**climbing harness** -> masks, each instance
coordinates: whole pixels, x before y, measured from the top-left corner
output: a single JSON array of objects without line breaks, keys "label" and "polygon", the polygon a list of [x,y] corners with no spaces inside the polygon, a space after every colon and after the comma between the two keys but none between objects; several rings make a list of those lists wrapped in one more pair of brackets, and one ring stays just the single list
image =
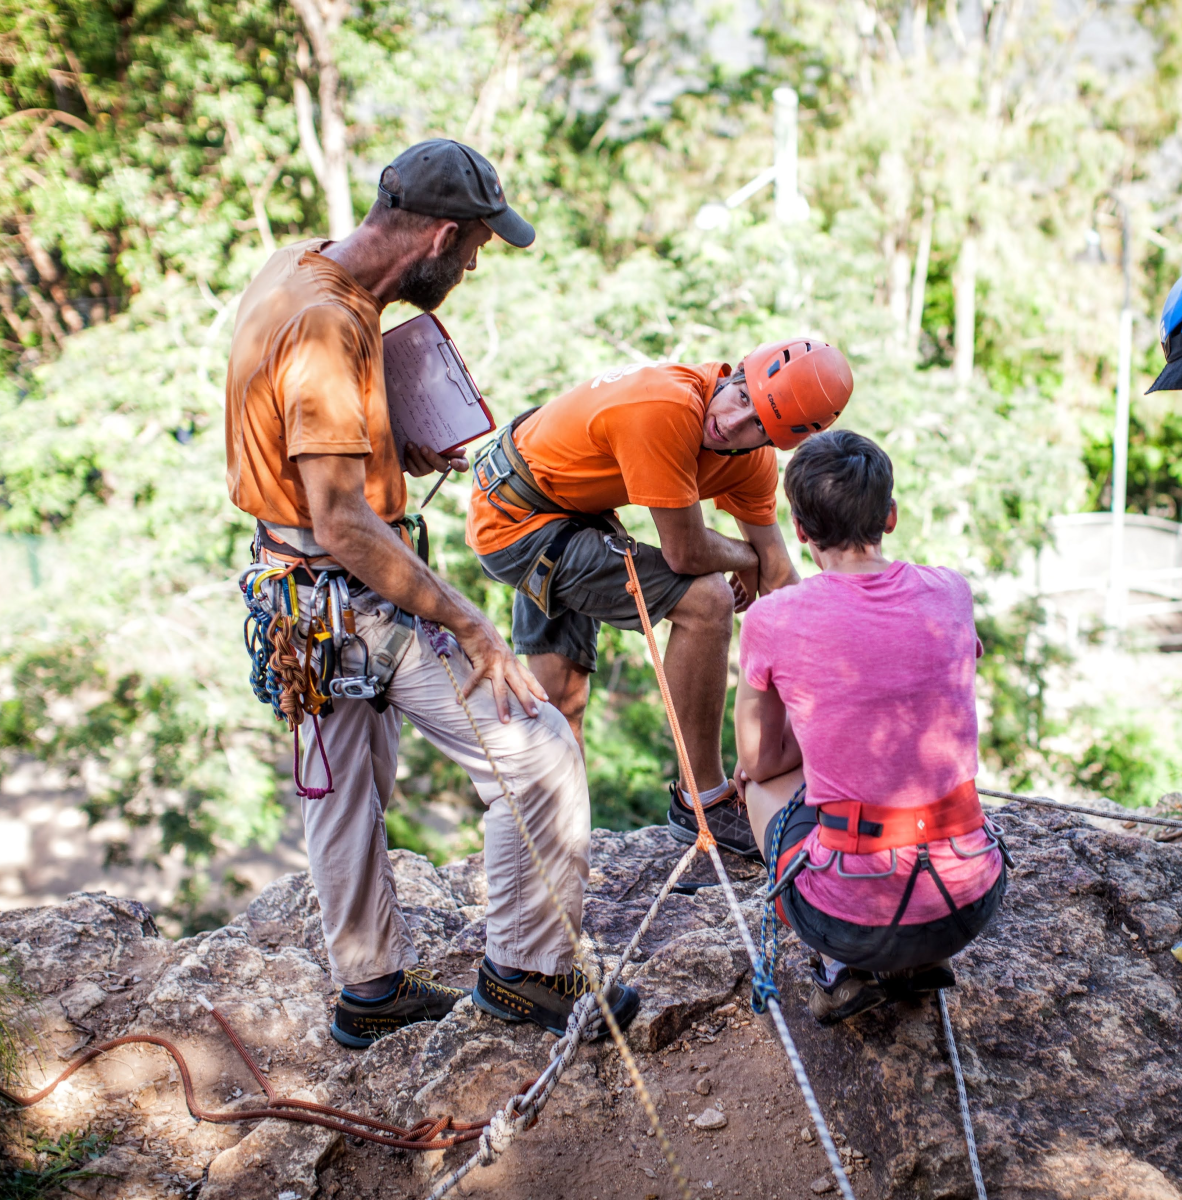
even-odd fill
[{"label": "climbing harness", "polygon": [[[316,1125],[393,1148],[417,1151],[444,1150],[458,1144],[478,1140],[487,1123],[456,1122],[451,1117],[425,1118],[407,1129],[334,1107],[279,1096],[225,1016],[202,995],[195,998],[215,1019],[267,1097],[266,1105],[256,1108],[225,1110],[206,1110],[197,1103],[188,1066],[179,1049],[167,1039],[153,1035],[128,1035],[92,1046],[72,1061],[60,1075],[31,1096],[22,1096],[0,1087],[0,1097],[21,1108],[37,1104],[84,1065],[100,1055],[128,1044],[154,1045],[164,1049],[177,1064],[188,1110],[196,1120],[222,1124],[234,1124],[270,1119]],[[451,1136],[439,1136],[449,1130]]]},{"label": "climbing harness", "polygon": [[[484,494],[489,504],[516,524],[540,514],[566,517],[565,521],[555,522],[555,534],[534,556],[516,586],[549,618],[554,616],[550,593],[554,569],[573,537],[586,529],[597,529],[614,550],[616,540],[630,541],[616,512],[588,513],[565,508],[544,493],[515,443],[514,432],[524,421],[539,410],[535,407],[519,415],[496,437],[480,448],[473,463],[475,486]],[[509,508],[520,510],[525,515],[515,516]]]},{"label": "climbing harness", "polygon": [[[243,636],[251,663],[250,684],[257,699],[270,705],[277,720],[285,722],[294,739],[293,776],[296,792],[299,797],[319,800],[333,792],[332,774],[320,730],[320,718],[331,716],[334,700],[364,699],[381,712],[386,708],[385,691],[414,634],[414,618],[393,606],[387,637],[373,648],[358,632],[351,587],[366,588],[339,566],[314,566],[298,548],[279,539],[271,528],[260,521],[252,547],[254,561],[240,573],[239,584],[247,610]],[[328,784],[323,788],[305,785],[300,777],[299,728],[309,715]],[[430,553],[426,520],[419,514],[393,523],[425,562]],[[302,662],[295,643],[303,615],[307,630]],[[298,585],[313,589],[305,614],[301,614]],[[306,530],[294,530],[288,536],[308,534]]]}]

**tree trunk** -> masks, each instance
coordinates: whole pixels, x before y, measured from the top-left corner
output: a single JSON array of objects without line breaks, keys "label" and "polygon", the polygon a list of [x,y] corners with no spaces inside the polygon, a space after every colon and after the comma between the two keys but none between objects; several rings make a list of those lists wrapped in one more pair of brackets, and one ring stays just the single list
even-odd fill
[{"label": "tree trunk", "polygon": [[319,77],[320,134],[317,141],[311,109],[311,98],[303,77],[296,80],[295,98],[301,143],[326,194],[330,238],[338,240],[348,235],[355,226],[348,172],[347,149],[347,128],[344,116],[339,72],[332,41],[349,9],[348,0],[290,0],[306,30]]},{"label": "tree trunk", "polygon": [[41,283],[45,285],[65,324],[71,333],[80,332],[84,327],[84,321],[69,299],[60,281],[60,274],[51,256],[34,236],[27,218],[18,222],[19,236],[38,274]]},{"label": "tree trunk", "polygon": [[970,231],[963,240],[955,277],[954,379],[959,390],[965,388],[971,380],[974,361],[975,339],[975,294],[977,270],[977,243],[975,235]]},{"label": "tree trunk", "polygon": [[929,268],[933,229],[934,203],[933,197],[929,194],[924,197],[920,232],[911,284],[911,293],[908,317],[906,346],[909,356],[914,360],[918,355],[926,293],[926,282]]},{"label": "tree trunk", "polygon": [[53,341],[60,349],[64,341],[64,333],[57,319],[57,312],[53,305],[49,303],[30,279],[21,262],[11,255],[4,254],[4,265],[15,280],[26,293],[40,320],[43,344]]}]

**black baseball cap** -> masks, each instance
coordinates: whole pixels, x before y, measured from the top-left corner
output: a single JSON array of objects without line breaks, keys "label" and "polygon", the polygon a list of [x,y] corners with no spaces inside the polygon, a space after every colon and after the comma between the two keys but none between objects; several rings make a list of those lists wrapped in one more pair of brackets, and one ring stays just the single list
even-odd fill
[{"label": "black baseball cap", "polygon": [[379,202],[387,206],[434,217],[455,220],[481,219],[501,238],[515,247],[528,247],[535,239],[535,229],[509,206],[494,167],[484,156],[467,146],[450,139],[430,139],[405,150],[389,166],[398,171],[400,191],[391,194],[379,181]]}]

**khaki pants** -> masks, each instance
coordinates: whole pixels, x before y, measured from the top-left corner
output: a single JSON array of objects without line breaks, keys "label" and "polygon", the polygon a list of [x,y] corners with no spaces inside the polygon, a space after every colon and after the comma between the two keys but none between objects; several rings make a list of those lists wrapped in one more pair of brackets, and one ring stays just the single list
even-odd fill
[{"label": "khaki pants", "polygon": [[[394,876],[386,851],[384,811],[394,788],[401,723],[404,716],[436,747],[467,771],[486,806],[485,861],[488,879],[487,954],[498,964],[557,975],[571,970],[574,957],[559,918],[443,668],[417,621],[413,639],[385,694],[392,707],[380,715],[364,700],[338,700],[320,727],[336,790],[322,799],[303,799],[303,817],[312,878],[318,895],[334,984],[356,985],[417,964],[418,958],[398,903]],[[590,817],[586,777],[578,747],[563,716],[552,705],[540,705],[540,716],[531,720],[511,696],[512,721],[503,725],[498,718],[490,685],[484,680],[469,699],[473,713],[508,786],[514,791],[533,839],[576,931],[581,928],[582,900],[589,869]],[[310,718],[301,727],[301,777],[308,787],[327,785]],[[448,660],[462,686],[471,671],[467,660],[449,637],[453,652]]]}]

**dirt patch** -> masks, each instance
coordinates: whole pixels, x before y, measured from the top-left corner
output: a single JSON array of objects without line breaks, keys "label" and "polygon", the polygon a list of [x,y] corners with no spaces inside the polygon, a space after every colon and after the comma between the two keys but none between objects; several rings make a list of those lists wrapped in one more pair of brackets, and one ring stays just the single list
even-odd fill
[{"label": "dirt patch", "polygon": [[[814,1131],[782,1048],[760,1019],[739,1008],[739,1028],[723,1030],[712,1044],[692,1042],[640,1060],[640,1066],[692,1195],[787,1200],[814,1196],[813,1181],[831,1178],[819,1141],[805,1142],[801,1130]],[[566,1084],[559,1085],[539,1124],[520,1139],[500,1162],[467,1175],[452,1194],[481,1200],[672,1200],[679,1192],[617,1056],[609,1055],[603,1076],[611,1091],[611,1106],[593,1137],[587,1138],[588,1122],[579,1122],[580,1137],[574,1138],[571,1120],[563,1117]],[[423,1163],[413,1163],[408,1155],[367,1144],[351,1144],[319,1173],[321,1194],[327,1197],[421,1198],[430,1191]],[[866,1158],[853,1168],[852,1183],[859,1200],[876,1196]],[[722,1111],[727,1121],[725,1128],[707,1133],[694,1127],[691,1120],[710,1108]],[[436,1179],[469,1156],[471,1146],[450,1151],[432,1175]],[[839,1122],[832,1129],[841,1142]]]}]

